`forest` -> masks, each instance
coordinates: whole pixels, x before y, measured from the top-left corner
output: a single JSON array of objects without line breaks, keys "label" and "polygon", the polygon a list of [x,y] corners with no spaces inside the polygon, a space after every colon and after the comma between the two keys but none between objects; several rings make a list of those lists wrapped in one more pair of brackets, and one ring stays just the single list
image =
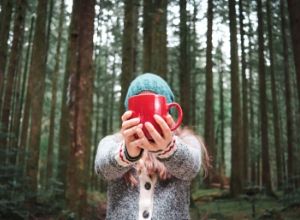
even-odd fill
[{"label": "forest", "polygon": [[193,180],[190,207],[191,219],[300,219],[300,112],[300,0],[171,0],[119,0],[0,0],[0,219],[105,219],[107,183],[94,173],[94,163],[98,143],[104,136],[120,131],[121,117],[125,110],[124,101],[130,82],[138,75],[149,72],[158,74],[168,82],[184,112],[183,125],[192,129],[203,138],[211,159],[211,166],[205,178],[202,172]]}]

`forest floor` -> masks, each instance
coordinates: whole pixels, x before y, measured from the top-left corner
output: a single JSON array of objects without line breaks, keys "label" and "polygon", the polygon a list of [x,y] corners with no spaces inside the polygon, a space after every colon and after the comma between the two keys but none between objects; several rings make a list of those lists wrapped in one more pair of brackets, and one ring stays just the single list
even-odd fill
[{"label": "forest floor", "polygon": [[[235,199],[228,197],[229,193],[228,190],[211,189],[202,189],[204,190],[199,190],[193,193],[193,199],[195,203],[194,207],[190,209],[191,220],[263,220],[267,219],[274,220],[300,220],[300,203],[290,203],[294,198],[284,196],[280,192],[276,194],[280,197],[276,199],[262,194],[251,197],[245,195]],[[99,194],[94,194],[91,199],[98,202],[97,208],[91,212],[94,214],[93,219],[104,219],[106,206],[105,203],[105,195]]]},{"label": "forest floor", "polygon": [[[194,203],[190,210],[191,220],[263,220],[267,219],[274,220],[300,220],[300,193],[298,192],[287,195],[276,191],[277,198],[267,196],[263,194],[258,194],[252,197],[244,195],[234,199],[230,197],[228,190],[212,189],[203,189],[195,192],[192,195]],[[29,219],[40,220],[63,220],[67,219],[72,220],[78,219],[74,215],[67,210],[62,209],[62,207],[59,203],[48,200],[33,208],[35,209],[35,214],[31,217]],[[106,195],[95,191],[88,192],[88,207],[85,214],[87,220],[104,220],[106,211]],[[0,201],[0,220],[11,220],[28,219],[21,216],[26,216],[29,210],[25,210],[23,206],[17,206],[10,203],[6,205],[11,207],[4,212],[1,212],[3,207]]]},{"label": "forest floor", "polygon": [[300,204],[291,202],[295,197],[292,198],[284,196],[278,192],[280,198],[276,199],[262,194],[253,196],[251,197],[244,195],[234,199],[229,197],[229,193],[225,190],[213,189],[207,189],[203,190],[199,190],[193,194],[193,199],[195,202],[195,206],[190,209],[191,219],[194,220],[235,220],[258,219],[283,220],[300,220]]}]

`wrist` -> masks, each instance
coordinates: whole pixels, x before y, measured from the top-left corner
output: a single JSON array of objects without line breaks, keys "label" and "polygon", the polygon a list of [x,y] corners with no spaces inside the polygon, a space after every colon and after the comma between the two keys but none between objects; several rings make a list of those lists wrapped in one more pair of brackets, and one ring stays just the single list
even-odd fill
[{"label": "wrist", "polygon": [[139,148],[138,151],[139,149],[138,153],[133,155],[129,154],[128,150],[125,144],[124,155],[128,161],[133,162],[135,162],[139,160],[142,156],[144,149]]}]

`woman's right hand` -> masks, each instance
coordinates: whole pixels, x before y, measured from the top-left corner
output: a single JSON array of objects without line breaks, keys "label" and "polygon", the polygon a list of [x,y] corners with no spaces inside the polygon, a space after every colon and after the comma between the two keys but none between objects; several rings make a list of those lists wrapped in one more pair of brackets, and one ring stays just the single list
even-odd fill
[{"label": "woman's right hand", "polygon": [[138,118],[134,118],[130,119],[132,113],[131,111],[127,111],[121,116],[122,122],[121,133],[125,141],[125,145],[128,153],[130,157],[136,157],[140,154],[142,149],[140,148],[141,144],[141,139],[137,139],[136,136],[137,138],[136,132],[139,127],[141,129],[143,125],[141,124],[140,123],[140,119]]}]

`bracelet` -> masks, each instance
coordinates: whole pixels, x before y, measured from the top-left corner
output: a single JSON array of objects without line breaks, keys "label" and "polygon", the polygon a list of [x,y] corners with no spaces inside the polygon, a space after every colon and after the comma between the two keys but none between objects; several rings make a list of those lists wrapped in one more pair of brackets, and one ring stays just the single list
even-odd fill
[{"label": "bracelet", "polygon": [[140,154],[139,155],[135,157],[131,157],[128,153],[126,146],[125,145],[124,154],[127,160],[131,162],[135,162],[139,160],[142,156],[144,149],[141,149]]}]

